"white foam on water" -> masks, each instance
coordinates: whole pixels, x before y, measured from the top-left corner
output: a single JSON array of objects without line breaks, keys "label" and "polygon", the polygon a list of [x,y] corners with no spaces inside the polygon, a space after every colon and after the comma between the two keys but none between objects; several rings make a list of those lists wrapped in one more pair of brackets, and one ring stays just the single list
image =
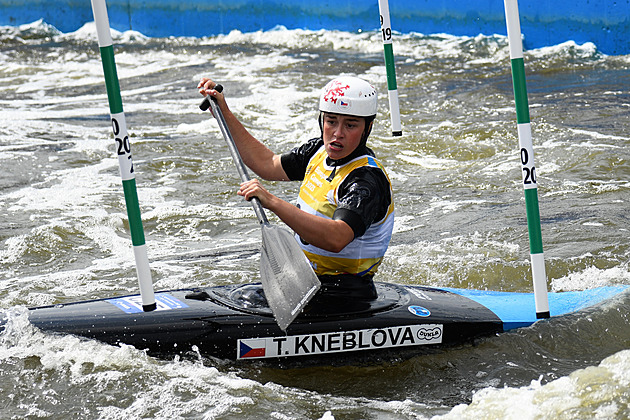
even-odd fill
[{"label": "white foam on water", "polygon": [[630,181],[609,179],[603,179],[605,180],[595,179],[583,179],[578,181],[572,180],[562,180],[561,183],[554,185],[553,189],[546,192],[545,196],[565,196],[573,194],[602,194],[608,192],[626,191],[630,189]]},{"label": "white foam on water", "polygon": [[[242,378],[230,373],[223,373],[213,367],[207,367],[200,361],[185,361],[176,359],[169,361],[160,361],[148,356],[144,352],[125,345],[112,346],[67,335],[54,335],[43,333],[29,324],[26,309],[15,308],[10,311],[5,329],[0,335],[0,365],[15,372],[14,384],[30,379],[31,371],[45,371],[48,379],[42,388],[31,390],[32,408],[45,411],[47,406],[55,406],[61,404],[77,404],[74,395],[83,395],[85,387],[90,389],[89,417],[105,419],[137,418],[149,415],[153,418],[163,419],[184,417],[190,415],[201,415],[209,419],[251,408],[261,396],[279,392],[254,381]],[[26,364],[23,368],[14,368]]]},{"label": "white foam on water", "polygon": [[510,420],[518,420],[564,418],[577,419],[582,418],[605,419],[621,419],[627,417],[630,400],[630,350],[624,350],[606,358],[597,366],[593,366],[578,370],[567,376],[543,385],[538,381],[534,381],[528,386],[521,387],[487,388],[475,393],[471,403],[456,406],[448,414],[432,417],[436,420],[492,418]]},{"label": "white foam on water", "polygon": [[416,165],[422,168],[431,169],[454,169],[463,166],[464,164],[453,159],[445,158],[441,158],[412,151],[406,150],[402,150],[397,156],[397,158],[411,164]]},{"label": "white foam on water", "polygon": [[[425,419],[420,413],[428,407],[411,400],[383,401],[357,397],[334,396],[283,386],[270,382],[263,384],[205,364],[201,359],[185,360],[179,358],[163,361],[147,356],[145,352],[126,345],[113,346],[68,335],[44,334],[29,323],[26,309],[17,307],[10,309],[4,331],[0,333],[0,365],[5,373],[12,373],[12,379],[3,383],[8,386],[14,386],[23,381],[30,381],[36,372],[45,372],[48,380],[29,392],[30,403],[12,408],[12,412],[18,413],[22,410],[52,414],[52,408],[62,405],[73,407],[70,412],[76,413],[77,399],[89,389],[88,403],[82,412],[94,418],[109,419],[150,417],[157,419],[183,418],[188,417],[215,418],[223,416],[266,416],[277,419],[313,416],[329,420],[353,411],[379,413],[384,416],[400,416]],[[277,405],[282,400],[287,404]]]},{"label": "white foam on water", "polygon": [[[94,21],[86,23],[76,31],[67,33],[61,35],[61,39],[76,40],[82,40],[88,42],[95,42],[97,39],[96,25]],[[111,36],[113,41],[124,44],[142,42],[151,39],[137,31],[130,30],[122,32],[110,27]]]},{"label": "white foam on water", "polygon": [[337,50],[346,50],[359,49],[371,53],[382,53],[382,43],[378,42],[380,38],[380,32],[376,31],[356,33],[351,33],[339,31],[318,30],[318,31],[298,29],[289,30],[279,25],[274,30],[245,33],[233,29],[229,34],[203,39],[203,43],[210,45],[255,44],[263,44],[283,48],[323,48]]},{"label": "white foam on water", "polygon": [[[576,129],[570,128],[569,131],[578,134],[600,140],[624,141],[627,138],[618,136],[605,134],[590,130]],[[590,142],[581,142],[574,145],[580,147],[586,147],[590,149],[607,148],[622,149],[623,146],[616,144],[609,144],[603,143],[593,144]]]},{"label": "white foam on water", "polygon": [[[395,283],[419,284],[443,287],[459,287],[496,290],[505,288],[514,292],[519,285],[520,278],[506,278],[507,275],[515,276],[529,264],[520,246],[512,242],[498,240],[477,232],[464,236],[454,232],[444,231],[439,240],[427,241],[420,240],[412,244],[391,244],[377,276]],[[422,216],[417,219],[406,219],[400,222],[399,232],[415,231],[422,232]],[[463,286],[461,280],[465,281]]]},{"label": "white foam on water", "polygon": [[443,33],[427,35],[416,33],[410,33],[408,34],[402,34],[394,39],[394,52],[398,54],[413,57],[417,60],[422,60],[429,57],[434,58],[453,58],[471,53],[475,54],[477,49],[472,46],[480,46],[486,56],[472,59],[466,64],[481,64],[492,63],[488,56],[494,57],[496,61],[509,58],[509,51],[507,48],[507,37],[500,35],[486,35],[480,34],[474,37],[466,36],[457,36]]},{"label": "white foam on water", "polygon": [[85,214],[85,207],[100,208],[104,198],[104,192],[120,191],[119,180],[113,172],[108,170],[117,167],[117,160],[106,158],[96,165],[60,170],[51,175],[47,180],[38,185],[29,186],[7,194],[6,198],[14,203],[7,209],[13,212],[36,209],[41,211],[64,210],[71,215],[80,216]]},{"label": "white foam on water", "polygon": [[43,19],[40,19],[33,22],[16,26],[0,26],[0,30],[5,34],[9,34],[15,37],[31,36],[44,35],[59,35],[62,33],[53,26],[43,21]]},{"label": "white foam on water", "polygon": [[433,197],[428,204],[426,210],[424,210],[423,214],[428,214],[436,212],[442,214],[446,214],[458,211],[465,207],[472,205],[478,205],[482,204],[486,202],[486,200],[479,199],[475,200],[470,199],[458,200],[455,197],[446,196],[442,197]]},{"label": "white foam on water", "polygon": [[[319,135],[319,130],[316,119],[317,115],[315,108],[319,91],[299,89],[293,85],[277,88],[261,87],[253,84],[250,96],[235,98],[228,97],[228,103],[239,114],[248,121],[248,125],[252,127],[252,132],[263,141],[271,141],[281,145],[286,143],[288,147],[292,147],[303,142],[308,139]],[[304,126],[310,127],[296,137],[296,128]],[[242,75],[238,77],[245,81],[246,77]],[[232,73],[229,77],[236,77]],[[309,109],[305,113],[304,108]]]},{"label": "white foam on water", "polygon": [[[12,100],[0,99],[0,159],[35,158],[41,146],[66,144],[48,156],[48,162],[62,162],[70,154],[71,169],[43,169],[32,184],[13,186],[0,196],[0,210],[24,215],[34,226],[17,234],[4,224],[0,261],[7,268],[0,282],[3,306],[37,305],[137,291],[137,286],[116,161],[111,152],[112,145],[100,58],[76,48],[47,52],[32,62],[13,61],[12,53],[0,52],[0,92],[18,96]],[[392,244],[379,274],[394,281],[453,286],[492,265],[508,273],[509,281],[526,277],[528,265],[525,234],[497,227],[501,234],[456,232],[449,224],[437,228],[432,239],[424,239],[424,228],[488,203],[483,195],[458,196],[449,191],[427,192],[442,185],[422,185],[425,190],[408,192],[406,183],[430,173],[470,176],[476,189],[491,188],[495,179],[501,188],[519,187],[518,154],[502,130],[487,138],[479,127],[464,118],[467,111],[457,97],[450,95],[450,83],[471,68],[484,70],[510,60],[505,36],[460,37],[448,35],[397,34],[394,41],[395,56],[408,68],[437,60],[438,66],[456,64],[439,84],[421,67],[399,75],[399,87],[404,105],[403,118],[410,141],[373,136],[377,151],[395,156],[389,174],[401,187],[401,203],[423,194],[413,213],[398,212],[394,231],[412,242]],[[46,335],[30,327],[21,308],[15,308],[7,331],[0,334],[0,363],[13,382],[3,382],[3,390],[18,383],[38,383],[26,397],[15,394],[3,399],[18,415],[53,416],[51,406],[90,409],[93,418],[156,418],[265,416],[269,418],[343,418],[355,414],[383,418],[424,418],[444,403],[422,404],[422,392],[389,401],[332,395],[242,379],[230,369],[220,370],[197,361],[158,360],[128,346],[113,346],[69,336]],[[303,81],[303,73],[311,61],[320,59],[317,49],[368,56],[359,74],[386,88],[380,34],[277,29],[273,31],[231,34],[201,39],[179,38],[173,41],[189,50],[154,48],[139,54],[125,47],[157,42],[136,32],[113,32],[119,76],[124,81],[155,76],[168,67],[186,73],[192,94],[198,78],[204,74],[241,85],[237,96],[225,87],[231,109],[246,121],[252,131],[280,152],[319,133],[316,118],[318,89],[328,80]],[[157,288],[184,287],[231,281],[250,281],[257,272],[257,225],[248,206],[223,205],[223,198],[186,207],[181,197],[172,197],[184,174],[178,170],[158,175],[157,185],[138,187],[144,219],[176,233],[148,232],[148,249]],[[472,404],[455,407],[445,418],[551,418],[561,416],[613,418],[628,406],[628,352],[619,352],[601,363],[542,386],[539,380],[527,386],[498,389],[489,387],[475,394]],[[153,85],[130,86],[123,91],[124,108],[129,114],[146,112],[145,98],[158,98],[166,123],[129,126],[141,135],[133,140],[148,148],[162,144],[170,136],[210,135],[221,141],[217,125],[208,116],[182,121],[198,104],[200,97],[170,98],[172,92],[182,93],[179,77]],[[560,131],[539,147],[548,152],[576,146],[582,152],[618,153],[625,138],[591,129],[552,128]],[[87,240],[89,260],[29,269],[16,278],[11,271],[38,244],[51,256],[60,248],[59,231]],[[629,268],[622,263],[613,268],[582,267],[551,283],[552,290],[582,290],[597,286],[630,283]],[[41,21],[18,28],[0,28],[0,33],[26,45],[39,42],[25,37],[36,32],[65,43],[97,45],[93,22],[70,34],[61,34]],[[606,59],[591,45],[568,44],[526,52],[541,64],[553,59],[590,63]],[[628,180],[562,179],[549,196],[627,190]],[[509,117],[514,108],[499,100],[497,109],[485,103],[471,111],[497,118]],[[214,236],[211,228],[198,229],[198,221],[231,223],[238,234]],[[447,153],[447,148],[474,150],[475,145],[489,148],[482,159],[459,158]],[[606,229],[606,218],[588,216],[577,221],[583,229]],[[567,165],[561,160],[545,162],[540,173],[561,172]],[[430,89],[449,89],[415,103],[416,89]],[[78,117],[93,119],[103,117],[103,129],[86,129]],[[417,112],[444,116],[444,121],[415,121]],[[384,128],[388,126],[385,90],[379,89]],[[216,46],[231,52],[196,53],[194,47]],[[175,218],[196,219],[184,227],[168,225]],[[249,249],[245,256],[231,257],[231,246]],[[250,51],[234,57],[232,47],[241,44]],[[472,279],[468,285],[492,288],[496,285]],[[504,122],[488,121],[489,130],[496,130]],[[616,101],[622,93],[616,90],[604,93]],[[54,131],[63,132],[66,138],[49,139]],[[500,178],[515,171],[514,181]],[[587,141],[570,142],[575,134]],[[276,403],[290,400],[291,409]],[[162,137],[146,135],[158,129]],[[63,393],[80,397],[65,400]],[[239,225],[245,218],[252,228]],[[483,380],[474,387],[488,386]]]},{"label": "white foam on water", "polygon": [[627,263],[610,268],[602,269],[592,266],[582,270],[570,273],[565,276],[551,280],[551,287],[553,291],[585,290],[598,287],[606,286],[610,286],[622,284],[630,284],[630,271]]},{"label": "white foam on water", "polygon": [[543,47],[527,51],[534,57],[565,57],[569,54],[572,58],[591,59],[597,59],[602,58],[605,56],[599,51],[594,43],[590,42],[586,42],[580,45],[573,41],[568,41],[551,46]]}]

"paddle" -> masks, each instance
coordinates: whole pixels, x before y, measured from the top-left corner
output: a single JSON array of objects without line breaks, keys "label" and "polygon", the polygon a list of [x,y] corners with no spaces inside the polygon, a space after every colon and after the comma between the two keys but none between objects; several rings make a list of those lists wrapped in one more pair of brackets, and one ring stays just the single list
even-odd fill
[{"label": "paddle", "polygon": [[[305,255],[292,234],[287,230],[271,225],[258,198],[254,197],[251,201],[254,210],[262,229],[262,242],[260,268],[262,285],[266,298],[280,328],[284,331],[302,310],[319,289],[320,283]],[[229,147],[233,159],[242,181],[246,183],[250,178],[222,113],[215,99],[206,97],[199,108],[204,111],[210,107],[219,125],[221,131]],[[220,84],[214,88],[220,92],[224,89]]]}]

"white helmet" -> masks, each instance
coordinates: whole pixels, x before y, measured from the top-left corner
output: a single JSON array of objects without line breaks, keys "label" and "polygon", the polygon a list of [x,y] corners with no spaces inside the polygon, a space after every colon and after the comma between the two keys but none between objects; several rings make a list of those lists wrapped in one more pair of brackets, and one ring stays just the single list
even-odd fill
[{"label": "white helmet", "polygon": [[323,89],[319,103],[319,110],[323,112],[364,117],[372,117],[376,115],[377,111],[377,93],[375,88],[365,80],[356,77],[348,76],[344,76],[331,80]]}]

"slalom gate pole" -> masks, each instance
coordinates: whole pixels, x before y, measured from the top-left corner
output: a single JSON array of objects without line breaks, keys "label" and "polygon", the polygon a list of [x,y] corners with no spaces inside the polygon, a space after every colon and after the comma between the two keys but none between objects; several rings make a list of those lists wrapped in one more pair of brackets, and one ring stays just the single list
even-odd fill
[{"label": "slalom gate pole", "polygon": [[539,209],[538,196],[528,101],[526,86],[519,14],[517,0],[504,0],[511,64],[517,121],[519,143],[522,168],[522,176],[526,207],[530,247],[530,253],[535,301],[536,315],[538,319],[550,317],[548,298]]},{"label": "slalom gate pole", "polygon": [[384,55],[387,77],[388,92],[392,131],[392,136],[402,136],[402,132],[396,76],[392,42],[392,31],[391,27],[388,0],[378,0],[379,5],[381,28],[384,50]]},{"label": "slalom gate pole", "polygon": [[138,200],[130,143],[126,123],[114,57],[113,43],[111,35],[105,0],[91,0],[92,8],[96,25],[98,40],[104,73],[112,124],[126,204],[141,297],[143,311],[148,312],[156,309],[155,297],[147,253]]}]

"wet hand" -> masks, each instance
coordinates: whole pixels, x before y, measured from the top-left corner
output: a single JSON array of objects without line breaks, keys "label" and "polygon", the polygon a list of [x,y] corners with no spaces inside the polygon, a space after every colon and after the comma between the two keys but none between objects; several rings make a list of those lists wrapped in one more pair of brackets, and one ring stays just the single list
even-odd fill
[{"label": "wet hand", "polygon": [[[209,78],[204,77],[200,81],[197,87],[200,94],[205,97],[211,97],[215,98],[218,105],[222,110],[224,112],[226,112],[228,108],[223,94],[215,89],[218,84]],[[214,113],[211,114],[216,117]],[[206,110],[203,107],[202,110]],[[210,109],[211,113],[213,111]]]},{"label": "wet hand", "polygon": [[209,78],[203,77],[198,84],[197,88],[198,88],[200,93],[204,96],[208,95],[207,94],[207,91],[212,90],[216,87],[217,83],[212,80]]},{"label": "wet hand", "polygon": [[258,179],[252,179],[241,184],[237,194],[244,197],[248,201],[257,196],[263,207],[267,208],[270,203],[276,197],[267,191],[262,185]]},{"label": "wet hand", "polygon": [[220,102],[224,102],[224,97],[222,93],[215,90],[215,89],[218,84],[209,78],[204,77],[199,81],[197,88],[199,92],[202,96],[211,96],[215,98]]}]

